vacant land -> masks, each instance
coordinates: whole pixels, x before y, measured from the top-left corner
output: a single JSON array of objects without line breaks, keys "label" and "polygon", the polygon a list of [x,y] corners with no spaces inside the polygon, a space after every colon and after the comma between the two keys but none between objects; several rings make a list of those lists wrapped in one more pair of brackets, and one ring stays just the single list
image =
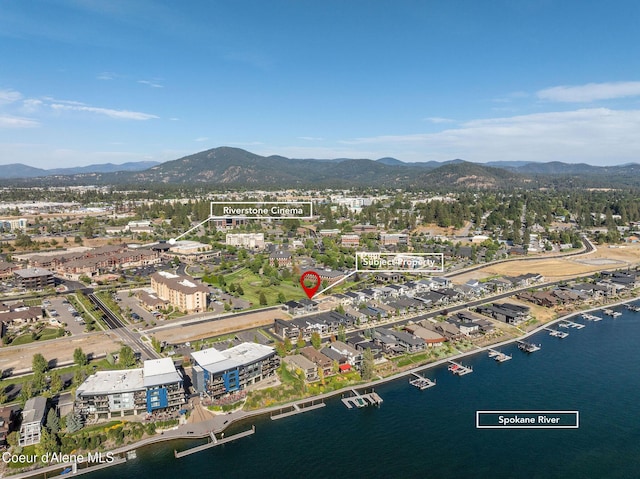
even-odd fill
[{"label": "vacant land", "polygon": [[289,315],[280,310],[270,310],[266,311],[258,311],[254,313],[214,320],[192,325],[177,325],[174,327],[158,330],[152,333],[159,341],[166,341],[170,343],[175,344],[218,336],[232,332],[272,325],[275,318],[290,319]]},{"label": "vacant land", "polygon": [[499,275],[514,276],[529,273],[540,273],[549,281],[569,279],[573,277],[610,269],[615,269],[634,266],[640,263],[640,244],[620,246],[599,245],[597,251],[593,253],[563,258],[542,258],[538,260],[517,260],[493,264],[467,274],[455,277],[455,283],[463,283],[470,279],[479,279]]},{"label": "vacant land", "polygon": [[114,352],[119,350],[121,346],[118,336],[109,332],[97,332],[75,337],[69,337],[43,342],[39,342],[16,346],[4,347],[0,349],[0,369],[4,371],[9,370],[13,372],[31,368],[33,354],[40,353],[49,361],[55,360],[58,364],[73,360],[73,353],[76,348],[81,348],[85,354],[103,355],[109,352]]},{"label": "vacant land", "polygon": [[248,268],[243,269],[225,276],[224,278],[227,285],[235,284],[241,286],[243,293],[240,298],[251,302],[255,306],[260,304],[259,299],[261,293],[264,293],[268,305],[279,304],[278,295],[282,292],[286,301],[300,299],[307,297],[299,285],[300,284],[294,284],[290,281],[283,281],[278,285],[271,285],[268,279],[260,276],[254,273]]}]

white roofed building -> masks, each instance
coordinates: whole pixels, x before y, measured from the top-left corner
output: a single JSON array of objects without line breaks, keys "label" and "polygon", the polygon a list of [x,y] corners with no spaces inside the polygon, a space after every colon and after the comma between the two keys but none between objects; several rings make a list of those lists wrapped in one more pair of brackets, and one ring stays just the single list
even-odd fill
[{"label": "white roofed building", "polygon": [[175,366],[171,358],[144,361],[144,368],[110,371],[99,371],[88,377],[76,390],[75,409],[97,420],[146,413],[150,414],[157,410],[168,411],[175,411],[181,408],[185,401],[182,376]]},{"label": "white roofed building", "polygon": [[259,344],[246,342],[239,345],[220,352],[214,348],[202,350],[191,354],[194,363],[193,370],[193,386],[199,392],[204,392],[215,399],[234,392],[242,390],[267,378],[275,375],[280,362],[274,348]]}]

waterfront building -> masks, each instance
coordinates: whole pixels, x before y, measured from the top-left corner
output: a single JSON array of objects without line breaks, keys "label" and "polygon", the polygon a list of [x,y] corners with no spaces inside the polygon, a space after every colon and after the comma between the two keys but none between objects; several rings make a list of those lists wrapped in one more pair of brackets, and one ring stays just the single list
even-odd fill
[{"label": "waterfront building", "polygon": [[168,302],[175,307],[187,313],[193,313],[206,311],[209,289],[203,284],[194,282],[194,280],[188,277],[174,274],[166,271],[160,271],[151,275],[151,287],[159,298]]},{"label": "waterfront building", "polygon": [[256,343],[245,342],[237,346],[221,351],[211,348],[191,353],[193,361],[193,385],[198,392],[205,393],[211,397],[217,399],[231,393],[244,390],[248,387],[275,375],[280,362],[274,348]]},{"label": "waterfront building", "polygon": [[27,400],[22,411],[22,418],[19,436],[19,446],[23,447],[39,443],[41,438],[41,431],[45,421],[47,410],[47,399],[41,395]]},{"label": "waterfront building", "polygon": [[179,410],[185,402],[182,374],[176,369],[171,357],[145,361],[143,368],[111,371],[99,371],[88,377],[78,388],[76,392],[75,407],[78,411],[91,417],[96,420],[142,414],[146,413],[151,414],[157,411],[166,411],[171,412]]}]

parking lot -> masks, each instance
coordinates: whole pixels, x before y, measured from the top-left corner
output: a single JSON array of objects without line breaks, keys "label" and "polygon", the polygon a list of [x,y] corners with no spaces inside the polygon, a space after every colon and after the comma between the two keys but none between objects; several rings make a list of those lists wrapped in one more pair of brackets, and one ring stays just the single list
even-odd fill
[{"label": "parking lot", "polygon": [[52,312],[54,314],[53,318],[58,320],[59,322],[66,323],[66,328],[74,335],[78,335],[85,332],[85,325],[83,321],[78,321],[75,319],[82,320],[82,316],[74,316],[73,313],[75,310],[72,305],[67,302],[65,298],[52,298],[43,301],[43,306],[47,311],[48,317],[52,317]]},{"label": "parking lot", "polygon": [[134,296],[129,296],[129,291],[119,291],[116,295],[119,304],[123,312],[126,312],[128,307],[131,312],[137,314],[141,319],[137,320],[130,317],[125,318],[131,323],[134,324],[138,322],[145,322],[149,323],[154,322],[158,322],[158,320],[152,313],[148,311],[139,304],[138,299]]}]

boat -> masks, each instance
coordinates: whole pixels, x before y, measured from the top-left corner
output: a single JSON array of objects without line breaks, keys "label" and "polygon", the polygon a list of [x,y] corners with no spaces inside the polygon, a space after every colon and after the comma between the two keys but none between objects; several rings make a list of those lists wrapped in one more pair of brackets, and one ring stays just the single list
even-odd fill
[{"label": "boat", "polygon": [[537,351],[541,349],[541,345],[536,345],[532,343],[529,343],[525,341],[518,341],[518,348],[523,351],[529,353],[531,353]]}]

